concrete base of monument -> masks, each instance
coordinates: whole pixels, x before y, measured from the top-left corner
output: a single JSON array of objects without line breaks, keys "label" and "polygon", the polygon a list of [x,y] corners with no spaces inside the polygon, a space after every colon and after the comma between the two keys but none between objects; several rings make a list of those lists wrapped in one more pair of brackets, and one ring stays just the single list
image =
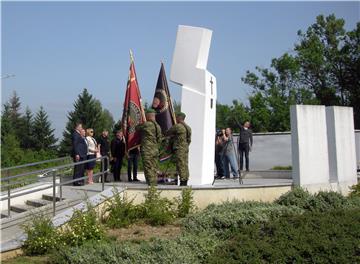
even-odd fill
[{"label": "concrete base of monument", "polygon": [[316,193],[320,191],[331,191],[338,192],[346,196],[347,195],[351,192],[350,186],[355,185],[356,185],[358,181],[345,181],[343,182],[323,183],[319,184],[303,185],[301,185],[301,187],[307,190],[311,193]]}]

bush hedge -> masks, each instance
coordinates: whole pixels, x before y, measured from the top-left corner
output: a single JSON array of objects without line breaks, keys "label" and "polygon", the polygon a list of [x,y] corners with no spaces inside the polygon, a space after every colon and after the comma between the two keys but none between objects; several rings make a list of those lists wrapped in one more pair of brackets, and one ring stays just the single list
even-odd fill
[{"label": "bush hedge", "polygon": [[154,239],[150,241],[130,242],[102,241],[98,243],[88,243],[76,248],[66,247],[60,249],[51,256],[51,263],[60,264],[70,263],[75,264],[89,264],[95,263],[99,264],[112,263],[152,263],[156,264],[161,263],[167,264],[180,263],[188,264],[205,263],[206,259],[213,253],[216,247],[220,242],[215,238],[208,235],[196,235],[186,234],[175,239]]},{"label": "bush hedge", "polygon": [[215,252],[206,261],[206,263],[317,263],[360,263],[360,249],[359,245],[360,237],[360,210],[354,209],[352,210],[334,210],[321,213],[317,212],[309,212],[302,215],[282,217],[273,222],[261,223],[257,223],[253,225],[249,225],[237,231],[233,238],[217,248]]},{"label": "bush hedge", "polygon": [[205,210],[189,216],[182,221],[182,224],[185,230],[189,232],[196,233],[208,232],[220,235],[225,234],[233,229],[240,228],[246,225],[273,220],[282,216],[298,214],[302,214],[305,210],[292,206],[286,206],[275,204],[259,202],[246,202],[234,201],[232,202],[226,202],[220,205],[210,205]]},{"label": "bush hedge", "polygon": [[343,208],[343,209],[347,208],[351,209],[356,208],[360,208],[360,200],[355,196],[349,197],[345,197],[338,192],[330,191],[320,191],[314,195],[303,189],[297,187],[281,196],[274,202],[277,204],[287,206],[296,206],[305,210],[315,212],[325,212],[329,210],[339,209]]}]

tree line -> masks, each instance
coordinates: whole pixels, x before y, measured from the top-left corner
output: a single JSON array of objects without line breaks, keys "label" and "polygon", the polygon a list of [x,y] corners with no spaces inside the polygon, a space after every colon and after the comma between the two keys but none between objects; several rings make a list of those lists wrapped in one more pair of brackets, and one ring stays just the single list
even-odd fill
[{"label": "tree line", "polygon": [[[247,120],[251,121],[253,130],[257,132],[290,131],[290,105],[299,104],[313,104],[349,106],[353,107],[355,127],[360,130],[360,23],[356,23],[356,29],[345,31],[345,21],[332,15],[326,17],[319,15],[314,23],[304,32],[298,31],[298,41],[290,52],[285,53],[278,58],[272,59],[270,68],[256,67],[255,72],[247,71],[245,76],[240,80],[252,88],[252,93],[247,104],[234,99],[231,105],[217,103],[216,128],[230,127],[236,132],[239,128],[239,123]],[[16,93],[3,106],[1,117],[1,142],[2,146],[1,157],[1,166],[6,167],[62,156],[69,155],[71,150],[71,136],[76,122],[82,122],[85,127],[92,127],[99,136],[103,129],[114,131],[120,128],[120,120],[116,124],[109,110],[102,107],[101,102],[84,89],[74,102],[72,111],[68,112],[66,125],[61,142],[56,139],[45,109],[41,107],[34,115],[28,107],[22,114],[20,99]],[[174,106],[178,111],[181,107],[179,103],[174,102]],[[145,108],[149,106],[145,102]]]},{"label": "tree line", "polygon": [[285,53],[278,58],[272,59],[270,68],[256,67],[255,72],[247,71],[246,75],[242,78],[242,82],[250,86],[253,90],[247,106],[235,99],[230,106],[218,104],[217,109],[217,128],[230,127],[236,130],[238,126],[236,120],[251,120],[254,132],[277,131],[290,131],[290,106],[296,104],[317,104],[329,106],[335,105],[353,107],[355,128],[360,129],[360,25],[359,21],[354,29],[346,32],[344,19],[338,19],[333,14],[326,17],[320,15],[316,17],[316,22],[310,26],[305,32],[297,31],[298,41],[290,52]]}]

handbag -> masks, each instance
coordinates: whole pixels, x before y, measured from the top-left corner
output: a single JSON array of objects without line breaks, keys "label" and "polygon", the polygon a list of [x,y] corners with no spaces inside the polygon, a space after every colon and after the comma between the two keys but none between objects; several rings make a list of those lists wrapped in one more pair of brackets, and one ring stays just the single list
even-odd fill
[{"label": "handbag", "polygon": [[[96,152],[96,158],[100,158],[103,156],[99,153],[101,152]],[[101,159],[97,160],[99,162],[102,160],[99,160]]]}]

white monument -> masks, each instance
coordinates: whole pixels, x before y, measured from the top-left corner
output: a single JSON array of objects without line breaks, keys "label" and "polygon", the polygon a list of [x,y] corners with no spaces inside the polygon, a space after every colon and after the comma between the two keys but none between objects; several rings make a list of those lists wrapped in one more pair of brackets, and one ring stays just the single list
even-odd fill
[{"label": "white monument", "polygon": [[294,184],[305,188],[311,191],[325,190],[330,189],[329,178],[329,158],[328,153],[327,130],[325,108],[325,106],[313,105],[293,105],[290,110],[291,118],[292,164],[292,174]]},{"label": "white monument", "polygon": [[214,145],[216,129],[215,127],[216,109],[216,78],[206,70],[211,40],[212,31],[204,28],[179,25],[177,35],[175,49],[173,56],[173,61],[171,67],[170,80],[182,86],[181,105],[181,111],[186,114],[186,123],[192,128],[192,140],[189,151],[189,170],[190,172],[189,185],[196,185],[211,184],[214,178]]},{"label": "white monument", "polygon": [[355,138],[354,131],[353,107],[346,107],[332,106],[330,107],[326,107],[327,133],[329,157],[330,179],[330,183],[337,184],[338,191],[345,193],[349,192],[349,186],[353,185],[357,183]]}]

